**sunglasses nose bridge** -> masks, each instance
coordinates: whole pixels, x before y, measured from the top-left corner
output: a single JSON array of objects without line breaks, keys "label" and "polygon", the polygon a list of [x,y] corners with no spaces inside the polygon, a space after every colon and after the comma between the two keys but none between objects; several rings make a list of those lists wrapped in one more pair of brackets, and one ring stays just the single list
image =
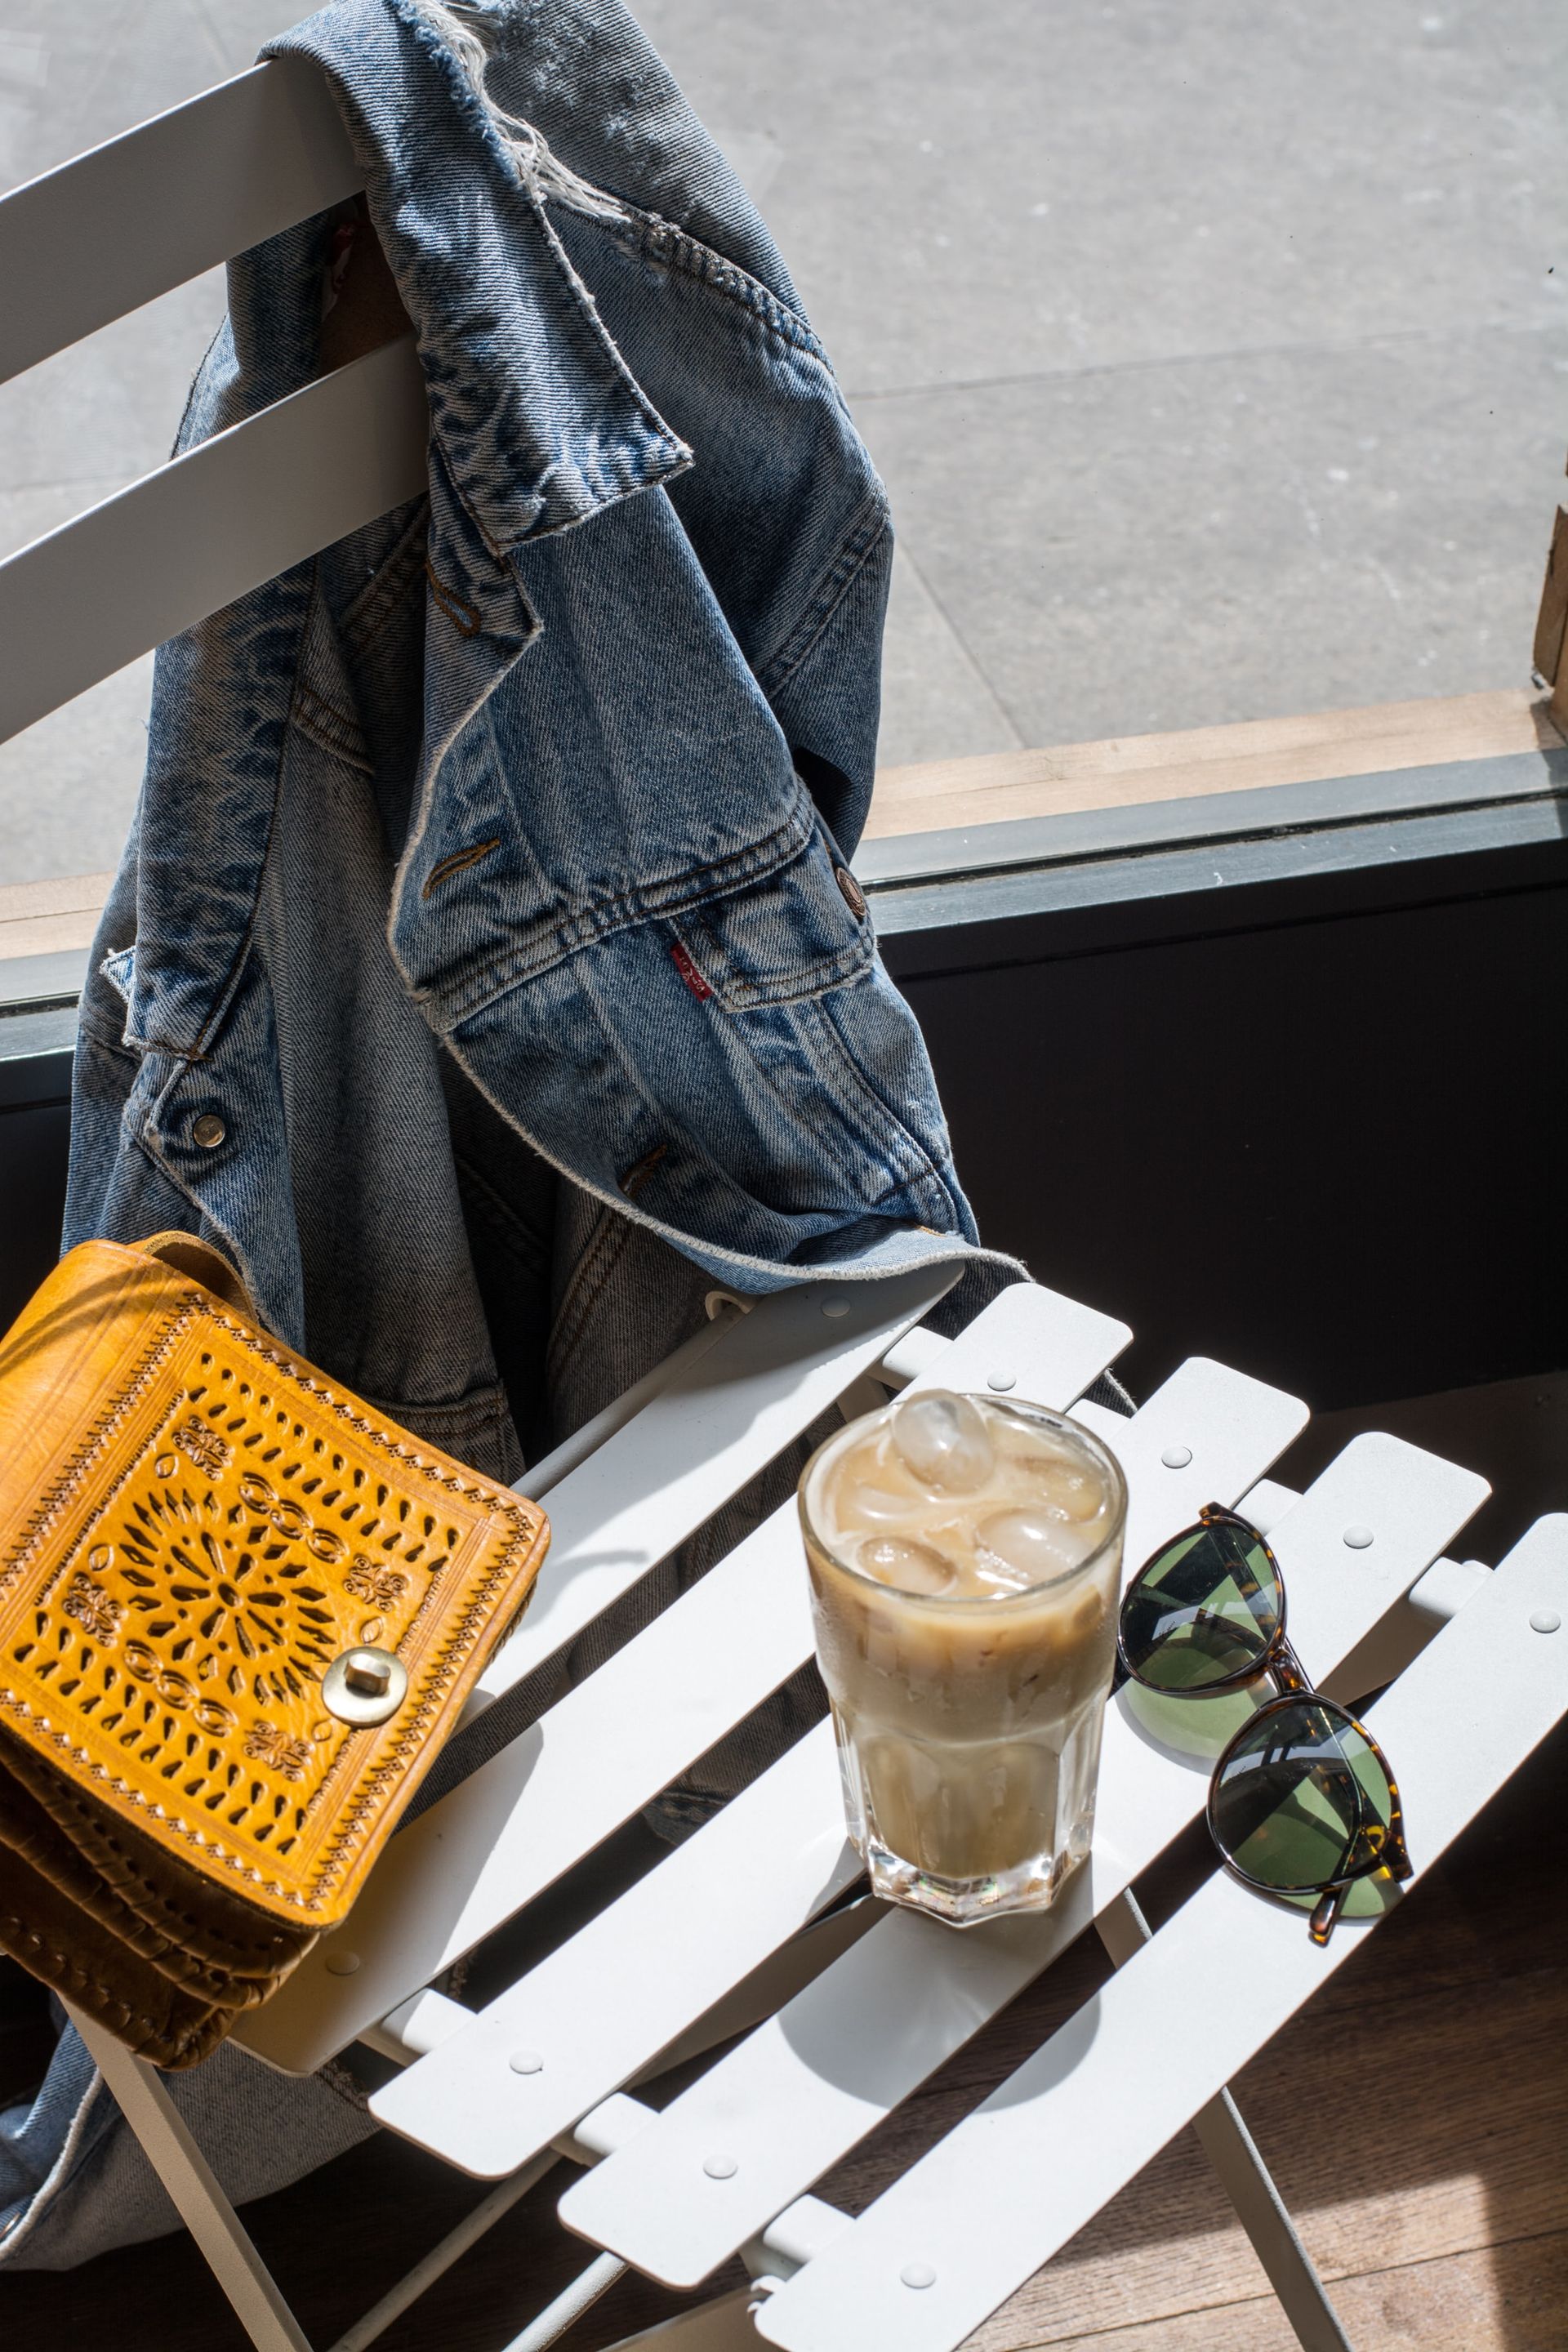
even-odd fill
[{"label": "sunglasses nose bridge", "polygon": [[1313,1687],[1288,1639],[1282,1622],[1261,1662],[1260,1671],[1266,1674],[1281,1697],[1312,1696]]}]

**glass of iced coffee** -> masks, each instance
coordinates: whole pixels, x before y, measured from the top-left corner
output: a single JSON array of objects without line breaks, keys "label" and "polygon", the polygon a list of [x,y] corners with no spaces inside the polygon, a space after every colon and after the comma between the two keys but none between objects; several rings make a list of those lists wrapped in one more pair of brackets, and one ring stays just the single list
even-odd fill
[{"label": "glass of iced coffee", "polygon": [[819,1662],[833,1706],[851,1837],[867,1862],[874,1891],[958,1926],[1049,1906],[1068,1873],[1089,1852],[1103,1714],[1112,1672],[1126,1500],[1122,1472],[1105,1445],[1065,1415],[1027,1402],[924,1390],[844,1427],[819,1447],[801,1476],[800,1496]]}]

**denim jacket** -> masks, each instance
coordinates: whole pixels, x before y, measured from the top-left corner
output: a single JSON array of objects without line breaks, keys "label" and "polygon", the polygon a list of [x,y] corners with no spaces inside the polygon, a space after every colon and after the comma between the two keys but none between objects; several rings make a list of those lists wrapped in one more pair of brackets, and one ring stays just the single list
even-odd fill
[{"label": "denim jacket", "polygon": [[366,181],[365,199],[273,237],[230,266],[229,314],[195,382],[178,444],[184,449],[306,384],[330,363],[334,287],[361,285],[374,335],[413,323],[430,404],[428,494],[300,565],[161,648],[139,821],[105,918],[81,1013],[67,1239],[196,1226],[235,1256],[270,1328],[416,1428],[498,1474],[521,1468],[510,1422],[541,1377],[515,1357],[584,1305],[634,1228],[686,1305],[652,1315],[656,1355],[702,1285],[755,1293],[815,1276],[878,1276],[974,1247],[921,1034],[882,967],[849,866],[871,793],[890,530],[884,492],[778,254],[748,198],[619,0],[336,0],[268,52],[313,59],[330,80]]}]

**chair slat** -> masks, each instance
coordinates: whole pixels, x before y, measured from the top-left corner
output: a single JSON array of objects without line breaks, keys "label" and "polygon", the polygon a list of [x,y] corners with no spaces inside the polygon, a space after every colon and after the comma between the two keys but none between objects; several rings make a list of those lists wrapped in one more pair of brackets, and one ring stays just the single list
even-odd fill
[{"label": "chair slat", "polygon": [[[859,1871],[846,1847],[831,1731],[811,1735],[697,1836],[461,2032],[441,2067],[416,2066],[396,2086],[384,2119],[448,2153],[466,2168],[487,2174],[512,2169],[520,2145],[542,2146],[623,2082],[806,1922]],[[812,1633],[797,1517],[792,1501],[548,1718],[577,1704],[582,1752],[560,1775],[572,1804],[595,1814],[607,1758],[624,1753],[633,1785],[663,1739],[679,1769],[812,1654]],[[1042,1289],[1021,1286],[1000,1296],[939,1356],[919,1385],[981,1388],[989,1372],[1005,1366],[1022,1396],[1067,1405],[1125,1344],[1126,1327]],[[542,2039],[552,2053],[540,2077],[523,2085],[505,2065],[510,2049]],[[551,1832],[534,1791],[558,1745],[552,1729],[531,1790],[534,1841]],[[641,1724],[649,1694],[658,1694],[658,1727]]]},{"label": "chair slat", "polygon": [[[286,2071],[309,2072],[440,1972],[579,1860],[778,1684],[810,1646],[798,1579],[759,1576],[758,1557],[792,1538],[788,1511],[770,1521],[587,1681],[390,1842],[338,1938],[316,1948],[268,2005],[242,2021],[238,2039]],[[552,1560],[511,1649],[530,1640],[529,1664],[539,1664],[710,1516],[944,1292],[955,1270],[941,1266],[879,1283],[811,1286],[761,1301],[551,1495]],[[1113,1353],[1126,1330],[1063,1300],[1067,1318],[1108,1331]],[[336,1974],[346,1945],[359,1960],[353,1975]]]},{"label": "chair slat", "polygon": [[261,64],[20,187],[0,201],[0,383],[241,251],[355,193],[364,184],[328,85],[310,61],[291,58]]},{"label": "chair slat", "polygon": [[[1343,1917],[1326,1949],[1311,1945],[1300,1914],[1262,1900],[1223,1873],[1215,1875],[1079,2012],[916,2166],[762,2305],[756,2322],[763,2337],[790,2352],[863,2352],[867,2345],[897,2345],[901,2352],[953,2352],[999,2304],[1066,2242],[1362,1948],[1377,1917]],[[1532,1628],[1532,1615],[1559,1620],[1568,1595],[1568,1515],[1539,1521],[1483,1588],[1371,1711],[1367,1720],[1398,1771],[1415,1868],[1426,1872],[1568,1710],[1568,1639]]]},{"label": "chair slat", "polygon": [[0,742],[163,641],[426,488],[428,426],[423,378],[411,335],[404,337],[347,365],[195,447],[0,564],[0,639],[7,654],[0,681]]},{"label": "chair slat", "polygon": [[[707,1898],[680,1916],[656,1886],[668,1864],[622,1900],[634,1925],[643,1905],[660,1906],[662,1940],[626,1932],[620,1955],[593,1960],[599,1976],[618,1969],[620,1991],[609,2004],[619,2022],[607,2039],[595,2007],[551,2020],[551,2040],[562,2047],[602,2043],[611,2067],[636,2044],[624,2072],[631,2073],[723,1990],[709,1980],[708,1924],[721,1907],[734,1919],[725,1935],[737,1939],[764,1883],[796,1869],[795,1850],[771,1838],[772,1796],[761,1781],[727,1809],[725,1835],[705,1829],[687,1850],[712,1853]],[[423,2062],[384,2094],[384,2119],[468,2168],[488,2172],[521,2160],[538,2121],[532,2104],[496,2095],[498,2051],[526,2018],[532,2032],[538,1985],[525,1978],[434,2060]],[[1132,1422],[1120,1421],[1119,1452],[1133,1481],[1145,1482],[1175,1426],[1194,1439],[1206,1424],[1201,1397],[1208,1392],[1214,1423],[1230,1433],[1209,1449],[1200,1480],[1215,1482],[1224,1496],[1241,1492],[1299,1427],[1304,1411],[1294,1401],[1205,1364],[1183,1369]],[[999,1360],[1017,1372],[1020,1392],[1068,1401],[1072,1388],[1051,1386],[1018,1336],[1004,1353],[986,1325],[1007,1303],[1000,1301],[962,1335],[922,1383],[974,1387]],[[842,1804],[837,1777],[824,1769],[818,1818],[796,1815],[798,1851],[812,1853],[822,1834],[842,1833]],[[1175,1524],[1193,1508],[1188,1478],[1158,1466]],[[795,1591],[803,1585],[797,1534],[789,1528],[775,1569]],[[810,1654],[810,1631],[802,1604],[794,1664]],[[801,1918],[808,1917],[815,1890],[808,1867],[801,1866]],[[612,1923],[584,1931],[592,1946],[618,1932]],[[1251,1391],[1252,1423],[1237,1411],[1237,1387]],[[756,1816],[757,1832],[731,1852],[742,1822]],[[738,1614],[728,1637],[733,1648],[750,1638]],[[937,1941],[950,1949],[974,1942],[940,1931]],[[748,1968],[766,1957],[766,1944],[746,1948]],[[1039,1294],[1018,1293],[1015,1315]],[[570,1974],[552,1979],[571,1999]],[[752,1580],[749,1607],[760,1605],[761,1587]],[[605,2073],[605,2091],[625,2077]]]},{"label": "chair slat", "polygon": [[[912,1913],[895,1911],[663,2113],[657,2123],[571,2194],[570,2224],[668,2283],[695,2284],[804,2192],[1061,1952],[1202,1810],[1208,1769],[1162,1752],[1125,1696],[1108,1712],[1094,1853],[1053,1912],[961,1937]],[[1370,1437],[1347,1449],[1273,1531],[1293,1603],[1312,1595],[1312,1644],[1302,1654],[1326,1673],[1429,1563],[1486,1495],[1483,1480],[1391,1438]],[[1376,1529],[1384,1574],[1343,1545],[1342,1529],[1361,1518]],[[1124,1450],[1129,1476],[1145,1481],[1159,1465],[1152,1432]],[[703,2154],[721,2145],[737,2162],[737,2175],[715,2185],[701,2170]],[[1216,1703],[1228,1732],[1252,1704],[1246,1698]],[[479,2030],[468,2026],[446,2047],[455,2052]],[[896,2036],[882,2026],[889,2014],[900,2020]]]},{"label": "chair slat", "polygon": [[[550,1492],[551,1548],[522,1623],[480,1678],[480,1692],[498,1696],[561,1649],[827,1409],[879,1355],[875,1338],[915,1323],[957,1278],[952,1266],[872,1284],[813,1286],[765,1298],[725,1331],[718,1345],[680,1368],[638,1415]],[[984,1310],[992,1347],[1010,1346],[1013,1332],[1039,1319],[1049,1335],[1050,1370],[1094,1357],[1097,1370],[1127,1343],[1128,1328],[1051,1293],[1018,1286]]]}]

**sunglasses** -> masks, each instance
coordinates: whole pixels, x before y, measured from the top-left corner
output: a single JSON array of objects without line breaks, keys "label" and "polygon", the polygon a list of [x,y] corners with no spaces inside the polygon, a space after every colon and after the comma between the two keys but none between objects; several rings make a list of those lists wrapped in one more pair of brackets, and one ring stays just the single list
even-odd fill
[{"label": "sunglasses", "polygon": [[1285,1591],[1280,1569],[1264,1535],[1238,1515],[1213,1503],[1147,1562],[1126,1591],[1120,1615],[1115,1689],[1130,1679],[1164,1697],[1206,1696],[1268,1679],[1277,1693],[1233,1736],[1215,1765],[1205,1806],[1209,1829],[1227,1865],[1246,1882],[1279,1895],[1318,1895],[1309,1927],[1313,1943],[1325,1945],[1353,1883],[1385,1868],[1399,1881],[1411,1876],[1396,1783],[1374,1738],[1346,1710],[1312,1689],[1285,1636]]}]

